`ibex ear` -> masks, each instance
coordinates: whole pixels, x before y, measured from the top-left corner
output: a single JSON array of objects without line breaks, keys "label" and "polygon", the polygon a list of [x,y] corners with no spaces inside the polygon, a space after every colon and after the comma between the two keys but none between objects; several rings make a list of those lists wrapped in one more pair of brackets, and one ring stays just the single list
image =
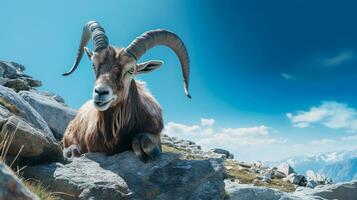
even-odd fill
[{"label": "ibex ear", "polygon": [[150,60],[152,61],[148,61],[143,63],[137,64],[137,70],[136,74],[138,74],[147,73],[159,68],[160,68],[160,67],[163,63],[162,61],[156,60]]},{"label": "ibex ear", "polygon": [[90,48],[84,47],[84,49],[89,59],[91,60],[92,55],[93,57],[93,52],[89,49]]}]

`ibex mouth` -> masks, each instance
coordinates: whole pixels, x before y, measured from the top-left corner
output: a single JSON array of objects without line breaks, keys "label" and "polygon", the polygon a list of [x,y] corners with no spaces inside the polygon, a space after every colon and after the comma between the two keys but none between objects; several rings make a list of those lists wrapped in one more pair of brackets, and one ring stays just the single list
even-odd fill
[{"label": "ibex mouth", "polygon": [[111,99],[107,101],[93,101],[95,108],[100,111],[104,111],[108,109],[110,104],[114,99],[113,97],[112,99]]},{"label": "ibex mouth", "polygon": [[106,102],[95,102],[98,106],[102,106],[107,105],[110,101]]}]

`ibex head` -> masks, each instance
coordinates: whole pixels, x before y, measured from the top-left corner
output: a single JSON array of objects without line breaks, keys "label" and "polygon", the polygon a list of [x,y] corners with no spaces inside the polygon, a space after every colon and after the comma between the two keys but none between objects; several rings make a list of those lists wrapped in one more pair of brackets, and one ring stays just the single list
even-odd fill
[{"label": "ibex head", "polygon": [[[180,60],[184,83],[185,94],[190,98],[188,91],[189,69],[189,59],[187,51],[183,42],[176,34],[165,30],[154,30],[146,32],[134,40],[128,47],[121,49],[110,46],[104,30],[98,22],[91,21],[84,25],[81,41],[76,59],[72,67],[69,72],[62,74],[65,76],[71,74],[78,66],[85,50],[92,63],[94,72],[96,78],[93,91],[93,102],[96,109],[100,111],[104,111],[111,107],[118,105],[124,102],[128,96],[131,83],[135,75],[149,72],[159,68],[163,63],[160,61],[150,61],[142,63],[137,63],[141,56],[154,46],[159,45],[164,45],[170,47],[176,54]],[[86,46],[91,37],[94,44],[94,51],[89,50]]]}]

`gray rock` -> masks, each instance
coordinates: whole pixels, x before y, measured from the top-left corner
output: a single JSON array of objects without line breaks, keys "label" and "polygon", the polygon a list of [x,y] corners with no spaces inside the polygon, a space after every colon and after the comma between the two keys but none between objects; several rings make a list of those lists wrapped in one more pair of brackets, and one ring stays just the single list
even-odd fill
[{"label": "gray rock", "polygon": [[295,173],[294,169],[287,163],[283,163],[281,164],[277,167],[277,171],[281,172],[285,174],[287,176],[290,174]]},{"label": "gray rock", "polygon": [[45,96],[47,96],[54,99],[56,101],[63,104],[65,103],[64,99],[60,96],[54,93],[48,91],[44,91],[44,92],[39,93]]},{"label": "gray rock", "polygon": [[25,81],[26,81],[29,86],[32,87],[38,87],[42,86],[42,82],[38,80],[32,79],[34,78],[26,77],[22,77],[24,78],[20,78]]},{"label": "gray rock", "polygon": [[11,89],[8,88],[3,86],[0,86],[0,105],[1,105],[9,110],[16,115],[23,118],[28,122],[32,124],[35,128],[37,128],[41,130],[49,137],[53,139],[55,139],[52,132],[47,124],[40,114],[27,102],[18,94]]},{"label": "gray rock", "polygon": [[4,86],[11,88],[13,88],[15,91],[28,90],[32,87],[28,84],[28,82],[22,79],[9,79]]},{"label": "gray rock", "polygon": [[34,87],[38,87],[42,85],[41,81],[33,79],[32,77],[25,74],[22,72],[26,69],[25,68],[24,66],[17,63],[13,62],[0,61],[0,77],[5,79],[0,81],[0,85],[4,85],[17,91],[25,90],[29,90]]},{"label": "gray rock", "polygon": [[32,92],[28,91],[22,91],[18,93],[24,99],[40,114],[47,123],[55,135],[56,139],[62,139],[64,133],[66,129],[68,124],[76,115],[76,111],[62,104],[47,96]]},{"label": "gray rock", "polygon": [[306,178],[305,177],[305,176],[299,174],[294,173],[290,174],[284,179],[292,183],[293,184],[300,186],[306,186],[307,182]]},{"label": "gray rock", "polygon": [[315,188],[318,184],[313,180],[308,180],[306,186],[306,187],[311,188]]},{"label": "gray rock", "polygon": [[309,196],[316,199],[322,199],[331,200],[335,199],[342,200],[356,200],[357,194],[357,180],[356,180],[349,182],[339,183],[327,185],[322,185],[318,186],[313,189],[307,188],[297,188],[300,189],[293,193],[296,195],[306,196]]},{"label": "gray rock", "polygon": [[[14,134],[14,137],[8,150],[8,155],[12,156],[16,156],[20,151],[19,155],[23,163],[18,165],[30,165],[38,163],[56,161],[63,161],[62,149],[58,143],[52,138],[47,135],[42,131],[33,127],[28,123],[21,118],[13,115],[5,119],[5,118],[0,117],[0,123],[1,127],[0,136],[0,141],[3,140],[6,134]],[[23,145],[22,151],[20,150]],[[0,111],[1,113],[5,113],[2,111]],[[0,110],[3,110],[1,107]]]},{"label": "gray rock", "polygon": [[286,177],[286,175],[285,174],[281,172],[276,170],[277,169],[274,170],[273,168],[272,173],[272,178],[275,179],[275,178],[278,179],[282,179]]},{"label": "gray rock", "polygon": [[215,153],[217,154],[221,154],[225,156],[225,158],[229,159],[233,159],[234,158],[233,154],[232,154],[228,151],[224,149],[218,148],[213,148],[215,149],[211,149],[210,151]]},{"label": "gray rock", "polygon": [[1,77],[9,78],[14,79],[18,78],[20,76],[16,75],[21,71],[16,70],[18,69],[10,63],[5,61],[0,61],[0,70],[1,68],[0,73]]},{"label": "gray rock", "polygon": [[257,161],[253,163],[254,166],[258,168],[262,168],[263,166],[262,162],[261,161]]},{"label": "gray rock", "polygon": [[3,200],[17,199],[26,200],[39,200],[39,198],[28,190],[21,182],[13,173],[4,163],[0,162],[0,199]]},{"label": "gray rock", "polygon": [[263,176],[262,181],[269,183],[273,181],[271,180],[272,178],[272,173],[270,172],[265,172]]},{"label": "gray rock", "polygon": [[61,103],[65,104],[63,103],[65,103],[64,99],[60,96],[58,95],[54,95],[52,98],[58,102]]},{"label": "gray rock", "polygon": [[320,173],[314,173],[314,171],[310,170],[309,169],[306,173],[307,179],[308,181],[311,180],[320,185],[328,184],[332,183],[332,180],[329,178],[328,178],[324,175]]},{"label": "gray rock", "polygon": [[9,79],[7,78],[0,77],[0,85],[2,85],[2,86],[6,84],[7,83]]},{"label": "gray rock", "polygon": [[25,178],[32,178],[40,180],[54,191],[60,191],[75,196],[71,197],[68,195],[62,197],[65,199],[152,199],[208,199],[223,199],[224,193],[224,187],[223,178],[224,168],[221,159],[201,160],[185,160],[179,159],[179,155],[170,153],[163,153],[158,160],[146,163],[142,163],[132,152],[126,152],[109,156],[98,153],[90,153],[78,158],[74,158],[71,163],[64,165],[58,163],[54,163],[47,165],[42,165],[26,168],[24,174]]},{"label": "gray rock", "polygon": [[9,63],[13,66],[18,70],[22,72],[25,71],[25,67],[22,65],[18,63],[10,61]]},{"label": "gray rock", "polygon": [[252,185],[246,184],[240,184],[229,180],[225,180],[225,188],[227,196],[226,200],[281,200],[306,200],[305,198],[301,198],[297,196],[274,189],[272,189],[264,187],[257,187]]}]

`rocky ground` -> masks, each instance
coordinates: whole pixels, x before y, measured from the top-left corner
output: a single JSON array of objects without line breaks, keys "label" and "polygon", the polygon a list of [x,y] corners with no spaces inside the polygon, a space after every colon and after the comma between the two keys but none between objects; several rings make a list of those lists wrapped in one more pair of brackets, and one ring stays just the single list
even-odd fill
[{"label": "rocky ground", "polygon": [[[263,166],[261,162],[251,163],[241,162],[229,152],[223,149],[213,149],[209,151],[203,151],[200,146],[191,141],[176,138],[165,135],[162,136],[163,152],[160,159],[143,164],[131,151],[109,156],[99,153],[89,153],[82,156],[68,161],[63,158],[60,141],[69,121],[74,118],[76,111],[66,106],[62,97],[49,92],[40,92],[35,88],[41,86],[41,82],[29,76],[24,74],[25,67],[17,63],[0,61],[0,199],[39,199],[38,194],[42,199],[203,199],[249,199],[287,199],[356,199],[357,189],[357,182],[334,184],[328,178],[310,171],[305,175],[298,174],[287,163],[271,168]],[[53,194],[48,198],[33,188],[26,188],[28,182],[44,185],[47,192]],[[11,166],[12,170],[4,164]]]}]

